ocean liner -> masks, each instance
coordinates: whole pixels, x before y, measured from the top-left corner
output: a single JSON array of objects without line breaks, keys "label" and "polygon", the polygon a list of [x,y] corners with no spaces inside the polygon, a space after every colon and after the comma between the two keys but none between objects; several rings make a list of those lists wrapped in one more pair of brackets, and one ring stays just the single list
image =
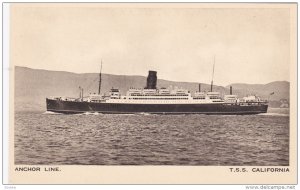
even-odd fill
[{"label": "ocean liner", "polygon": [[119,89],[113,88],[110,90],[108,95],[101,95],[101,71],[100,69],[98,94],[91,94],[85,97],[83,95],[83,88],[80,89],[80,97],[78,98],[56,97],[46,98],[47,111],[69,114],[84,113],[88,112],[95,113],[122,114],[141,113],[164,114],[245,114],[253,114],[266,113],[268,108],[268,101],[262,100],[258,97],[254,95],[240,98],[232,94],[232,88],[230,85],[230,93],[221,97],[221,93],[213,91],[213,79],[211,84],[211,88],[209,92],[205,92],[201,91],[201,84],[199,84],[199,90],[193,94],[189,91],[185,89],[178,89],[157,88],[157,71],[149,71],[145,88],[131,88],[127,91],[126,95],[122,95]]}]

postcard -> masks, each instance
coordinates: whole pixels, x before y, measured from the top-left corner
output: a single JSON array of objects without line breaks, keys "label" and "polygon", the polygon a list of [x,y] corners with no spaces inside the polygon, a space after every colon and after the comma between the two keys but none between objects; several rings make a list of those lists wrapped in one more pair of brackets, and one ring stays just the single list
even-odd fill
[{"label": "postcard", "polygon": [[4,29],[7,42],[4,71],[9,73],[9,108],[7,112],[9,119],[3,138],[8,151],[8,184],[257,184],[297,184],[297,11],[297,3],[8,3]]}]

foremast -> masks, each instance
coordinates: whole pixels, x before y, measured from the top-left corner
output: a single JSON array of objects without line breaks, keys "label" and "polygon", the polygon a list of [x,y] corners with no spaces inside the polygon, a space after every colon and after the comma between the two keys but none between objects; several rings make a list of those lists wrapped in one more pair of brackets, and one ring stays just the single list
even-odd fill
[{"label": "foremast", "polygon": [[214,57],[213,70],[212,74],[211,87],[210,91],[213,92],[213,81],[214,77],[215,63],[215,55]]}]

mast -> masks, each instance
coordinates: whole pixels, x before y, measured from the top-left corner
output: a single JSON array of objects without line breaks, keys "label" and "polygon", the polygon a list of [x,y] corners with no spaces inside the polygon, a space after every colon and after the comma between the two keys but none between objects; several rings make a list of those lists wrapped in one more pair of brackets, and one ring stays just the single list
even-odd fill
[{"label": "mast", "polygon": [[81,92],[82,94],[81,86],[79,86],[79,91],[80,91],[79,95],[79,99],[81,99],[82,95]]},{"label": "mast", "polygon": [[101,64],[99,76],[99,84],[98,93],[100,96],[101,88],[101,83],[102,75],[101,77],[102,67],[102,61],[101,59]]},{"label": "mast", "polygon": [[211,88],[211,93],[213,90],[213,80],[214,76],[215,62],[215,55],[214,57],[213,70],[212,75]]},{"label": "mast", "polygon": [[81,101],[83,101],[83,89],[80,85],[79,87],[79,92],[80,90],[79,99]]}]

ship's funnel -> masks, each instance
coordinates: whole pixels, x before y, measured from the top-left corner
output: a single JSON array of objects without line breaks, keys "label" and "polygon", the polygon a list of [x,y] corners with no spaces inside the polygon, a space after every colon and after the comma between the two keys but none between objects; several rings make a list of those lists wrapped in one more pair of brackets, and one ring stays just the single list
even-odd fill
[{"label": "ship's funnel", "polygon": [[230,86],[230,95],[232,95],[232,86]]},{"label": "ship's funnel", "polygon": [[155,71],[149,71],[148,77],[147,78],[147,82],[146,89],[156,89],[157,79],[157,72]]}]

